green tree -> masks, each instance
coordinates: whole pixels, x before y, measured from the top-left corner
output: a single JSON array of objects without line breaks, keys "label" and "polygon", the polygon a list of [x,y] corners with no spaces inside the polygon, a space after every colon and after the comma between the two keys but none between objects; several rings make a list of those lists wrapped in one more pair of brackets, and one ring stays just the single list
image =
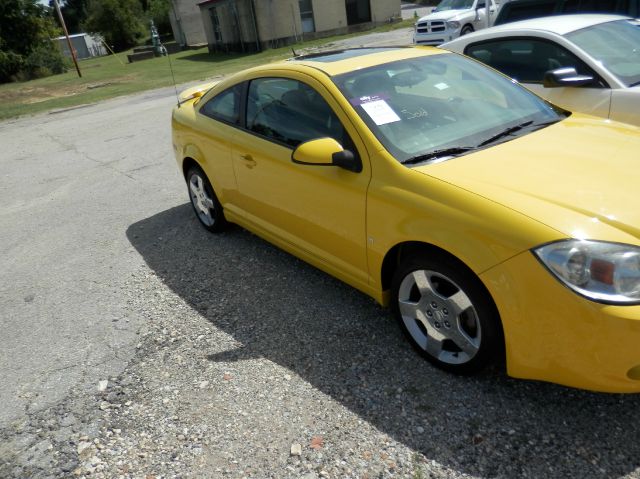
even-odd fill
[{"label": "green tree", "polygon": [[63,72],[66,68],[66,63],[57,45],[50,40],[61,33],[52,21],[49,10],[46,6],[39,4],[37,0],[1,0],[0,5],[0,82],[33,78]]},{"label": "green tree", "polygon": [[149,0],[149,15],[153,21],[159,33],[162,34],[172,33],[172,31],[169,16],[171,9],[171,0]]},{"label": "green tree", "polygon": [[[70,34],[83,33],[82,29],[82,25],[87,16],[87,0],[63,0],[65,1],[59,0],[62,13],[68,30]],[[49,5],[56,22],[58,22],[58,16],[53,4],[53,0],[49,0]]]},{"label": "green tree", "polygon": [[146,30],[143,22],[144,14],[139,0],[89,0],[87,7],[88,16],[84,26],[88,32],[102,35],[107,43],[113,46],[114,50],[119,51],[125,50],[137,44],[139,40],[145,36]]}]

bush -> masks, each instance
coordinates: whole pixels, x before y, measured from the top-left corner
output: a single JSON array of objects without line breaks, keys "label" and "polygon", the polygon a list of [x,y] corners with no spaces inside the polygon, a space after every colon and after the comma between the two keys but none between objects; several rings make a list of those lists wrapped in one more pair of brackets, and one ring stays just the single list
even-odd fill
[{"label": "bush", "polygon": [[52,21],[50,9],[37,0],[0,0],[0,83],[19,80],[25,80],[62,72],[66,70],[65,60],[57,46],[50,40],[61,34]]},{"label": "bush", "polygon": [[26,56],[20,55],[13,52],[0,51],[0,83],[15,81],[25,81],[61,73],[67,71],[69,64],[57,47],[51,43],[41,45],[33,49],[31,53]]},{"label": "bush", "polygon": [[0,50],[0,83],[3,83],[15,80],[17,74],[21,71],[25,59],[20,55],[10,51],[7,52]]},{"label": "bush", "polygon": [[47,45],[42,45],[35,49],[25,58],[23,71],[29,79],[39,78],[53,74],[64,73],[68,68],[68,62],[60,51],[55,45],[51,44],[51,46]]}]

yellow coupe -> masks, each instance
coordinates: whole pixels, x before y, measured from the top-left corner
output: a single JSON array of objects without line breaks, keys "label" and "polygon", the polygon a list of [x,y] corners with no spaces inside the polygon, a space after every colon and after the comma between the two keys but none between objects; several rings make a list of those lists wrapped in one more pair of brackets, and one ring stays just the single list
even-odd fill
[{"label": "yellow coupe", "polygon": [[429,361],[451,373],[474,373],[491,362],[505,359],[509,375],[600,391],[640,393],[640,128],[564,111],[548,103],[498,73],[459,55],[427,47],[359,49],[314,54],[245,71],[217,83],[186,90],[172,115],[173,145],[195,213],[204,227],[213,232],[222,231],[228,222],[236,223],[349,284],[392,308],[411,343]]}]

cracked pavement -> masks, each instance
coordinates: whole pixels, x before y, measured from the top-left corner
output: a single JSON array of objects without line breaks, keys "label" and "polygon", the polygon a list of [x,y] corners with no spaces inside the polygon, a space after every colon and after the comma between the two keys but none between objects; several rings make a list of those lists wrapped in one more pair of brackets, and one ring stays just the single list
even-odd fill
[{"label": "cracked pavement", "polygon": [[127,225],[183,198],[181,181],[171,155],[169,112],[175,100],[172,88],[54,114],[42,115],[0,123],[1,167],[0,196],[0,240],[2,255],[0,274],[0,405],[0,428],[60,402],[75,388],[92,390],[98,380],[119,373],[132,357],[141,319],[126,309],[127,292],[122,284],[144,263],[124,234]]}]

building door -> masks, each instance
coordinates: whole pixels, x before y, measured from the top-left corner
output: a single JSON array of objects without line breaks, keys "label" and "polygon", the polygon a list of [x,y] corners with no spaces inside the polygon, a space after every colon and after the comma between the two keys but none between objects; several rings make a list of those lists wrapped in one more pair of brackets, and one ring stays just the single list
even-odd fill
[{"label": "building door", "polygon": [[209,9],[212,25],[215,43],[217,50],[232,51],[244,51],[244,45],[241,37],[241,33],[235,2],[229,0],[219,3]]},{"label": "building door", "polygon": [[362,23],[371,22],[371,15],[370,0],[346,0],[347,25],[351,25],[358,24]]},{"label": "building door", "polygon": [[212,7],[209,11],[213,29],[215,43],[219,45],[223,42],[222,34],[218,12],[217,7]]},{"label": "building door", "polygon": [[303,33],[315,32],[315,26],[313,13],[312,0],[299,0],[299,5],[302,28]]}]

